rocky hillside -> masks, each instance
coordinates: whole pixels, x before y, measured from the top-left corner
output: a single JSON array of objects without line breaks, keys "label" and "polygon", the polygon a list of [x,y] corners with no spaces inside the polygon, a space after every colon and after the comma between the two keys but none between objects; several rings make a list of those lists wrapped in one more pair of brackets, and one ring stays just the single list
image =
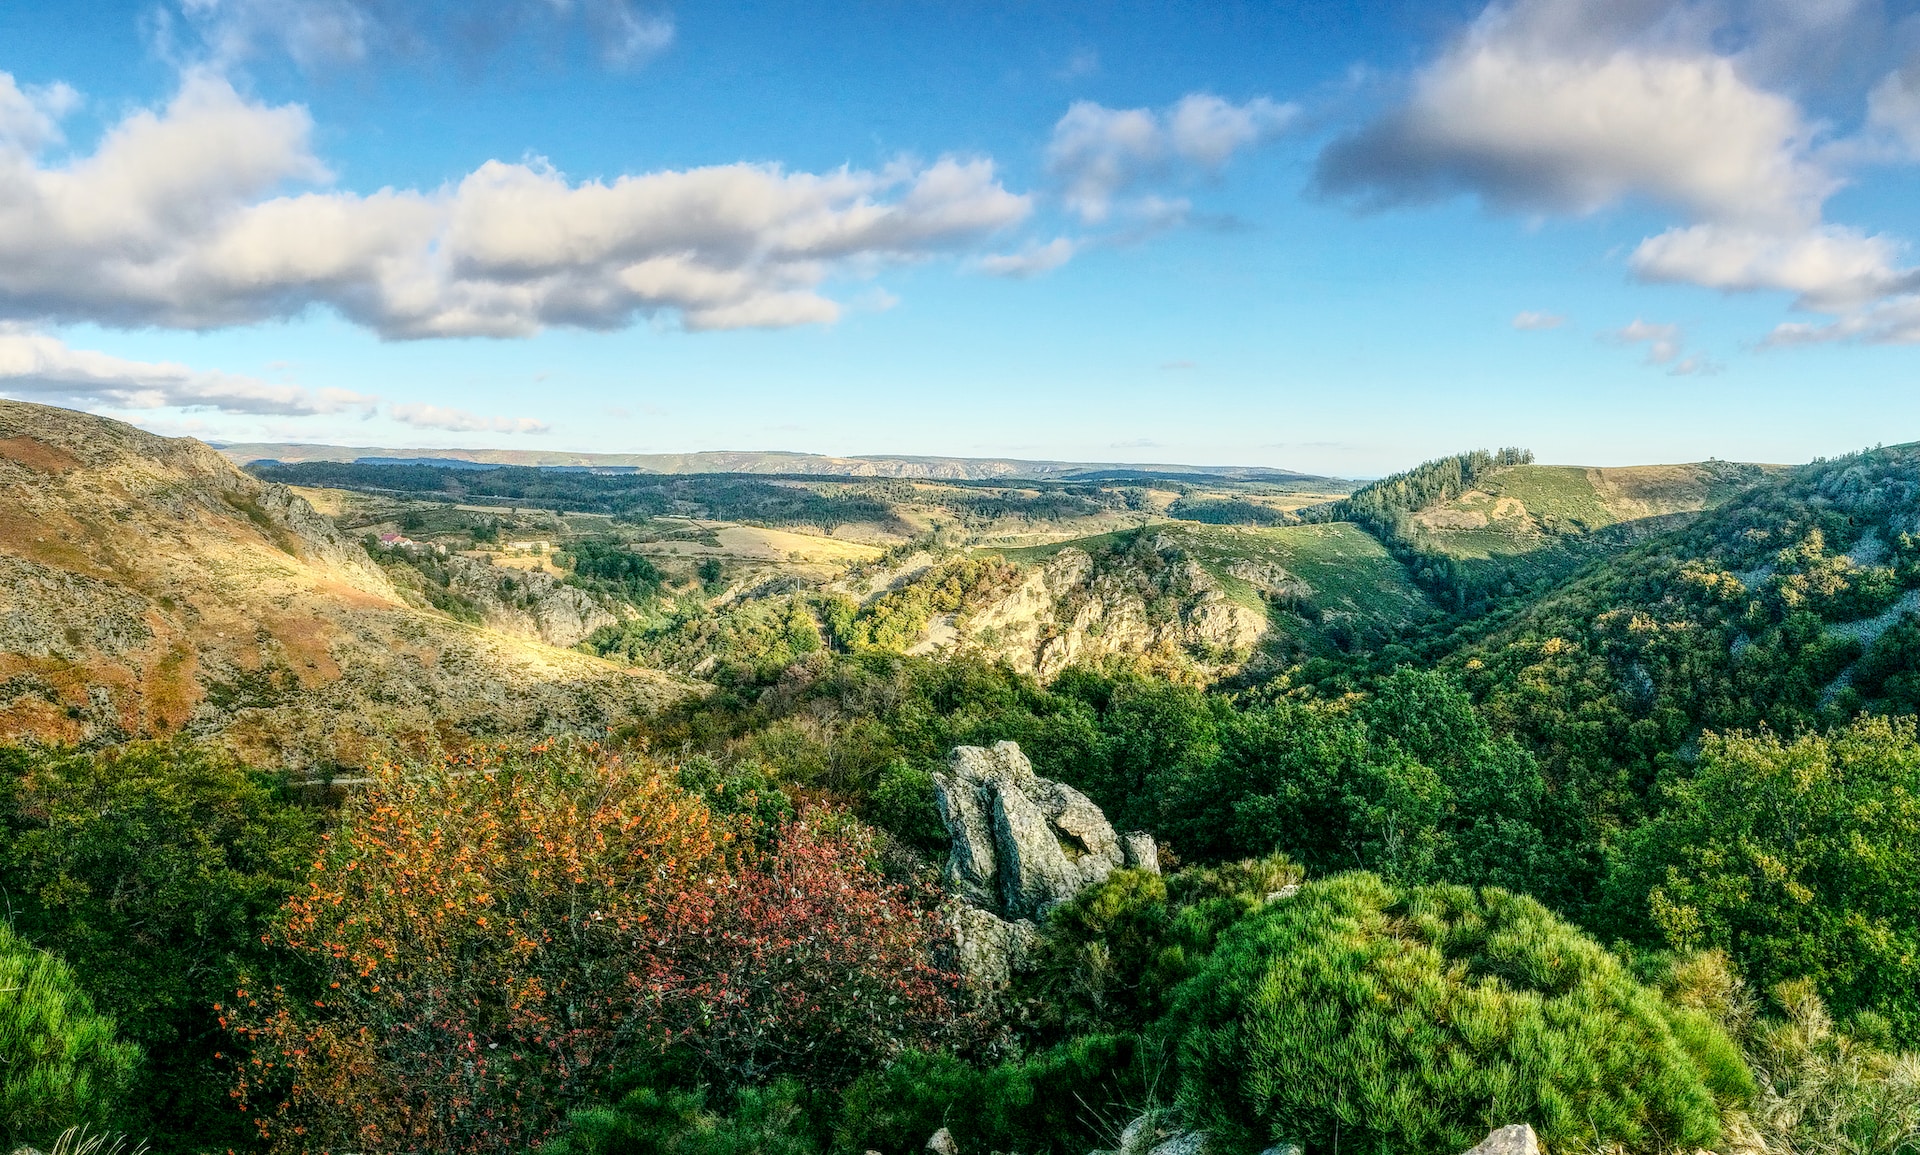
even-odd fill
[{"label": "rocky hillside", "polygon": [[602,729],[681,691],[667,678],[491,631],[411,603],[366,552],[284,487],[255,481],[198,441],[157,437],[118,422],[50,407],[0,400],[0,737],[87,741],[183,731],[219,737],[251,758],[300,766],[358,765],[394,739],[424,741]]}]

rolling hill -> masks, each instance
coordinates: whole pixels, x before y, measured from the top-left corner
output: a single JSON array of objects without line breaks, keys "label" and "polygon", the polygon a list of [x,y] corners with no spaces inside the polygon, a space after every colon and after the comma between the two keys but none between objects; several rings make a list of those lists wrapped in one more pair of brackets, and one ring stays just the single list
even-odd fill
[{"label": "rolling hill", "polygon": [[685,691],[670,678],[462,623],[410,603],[366,553],[284,486],[261,483],[197,440],[161,438],[117,422],[51,407],[0,400],[0,738],[88,742],[181,732],[217,737],[259,763],[317,767],[361,765],[391,739],[425,742],[533,734],[565,729],[600,731]]},{"label": "rolling hill", "polygon": [[1903,445],[1777,471],[1687,522],[1598,562],[1561,587],[1493,619],[1445,658],[1445,665],[1462,676],[1497,723],[1535,741],[1570,786],[1596,804],[1611,796],[1625,806],[1673,757],[1685,758],[1703,730],[1768,728],[1781,735],[1844,722],[1862,709],[1910,714],[1920,699],[1920,445]]}]

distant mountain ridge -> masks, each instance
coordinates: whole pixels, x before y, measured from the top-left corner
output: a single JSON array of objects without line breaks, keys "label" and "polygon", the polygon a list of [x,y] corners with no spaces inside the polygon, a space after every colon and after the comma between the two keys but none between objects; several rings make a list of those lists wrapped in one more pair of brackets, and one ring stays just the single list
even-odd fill
[{"label": "distant mountain ridge", "polygon": [[789,451],[710,451],[674,454],[617,454],[535,450],[390,448],[295,443],[236,443],[214,446],[237,466],[266,461],[292,463],[320,461],[379,464],[452,464],[464,462],[514,466],[616,469],[665,474],[732,473],[949,480],[1078,480],[1137,474],[1174,477],[1182,475],[1233,480],[1282,482],[1332,480],[1321,476],[1291,470],[1251,466],[1204,466],[1158,463],[1090,462],[896,455],[842,457]]}]

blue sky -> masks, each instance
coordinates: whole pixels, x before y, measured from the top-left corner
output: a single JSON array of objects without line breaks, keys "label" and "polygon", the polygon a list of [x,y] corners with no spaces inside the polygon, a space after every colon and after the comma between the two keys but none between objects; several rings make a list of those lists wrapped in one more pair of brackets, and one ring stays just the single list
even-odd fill
[{"label": "blue sky", "polygon": [[1598,464],[1726,458],[1788,461],[1920,437],[1920,280],[1906,242],[1919,234],[1920,22],[1912,5],[1831,0],[1511,0],[1500,4],[642,3],[637,0],[165,0],[159,3],[6,5],[0,19],[0,395],[76,405],[164,431],[219,439],[641,451],[754,448],[1256,464],[1369,476],[1469,446],[1528,445],[1547,460]]}]

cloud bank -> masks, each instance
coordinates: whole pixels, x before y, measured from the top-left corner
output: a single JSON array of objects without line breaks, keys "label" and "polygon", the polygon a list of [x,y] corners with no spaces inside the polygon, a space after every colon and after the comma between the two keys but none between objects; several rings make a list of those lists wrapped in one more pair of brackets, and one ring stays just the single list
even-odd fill
[{"label": "cloud bank", "polygon": [[[71,347],[57,338],[13,324],[0,324],[0,396],[89,410],[132,411],[171,409],[263,416],[300,417],[355,413],[371,418],[380,409],[381,397],[345,390],[269,382],[255,377],[199,370],[174,362],[143,362]],[[455,408],[419,403],[391,403],[384,410],[390,419],[417,428],[458,432],[547,433],[551,426],[533,418],[482,416]]]},{"label": "cloud bank", "polygon": [[294,385],[269,383],[258,378],[195,370],[177,363],[132,361],[93,351],[73,349],[60,340],[13,325],[0,325],[0,391],[15,398],[73,407],[136,410],[167,408],[209,409],[238,414],[302,416],[372,409],[378,398],[338,389],[312,390]]},{"label": "cloud bank", "polygon": [[819,290],[834,272],[953,251],[1027,218],[1031,200],[1005,190],[988,160],[944,157],[930,163],[898,162],[876,171],[791,172],[775,165],[733,164],[576,183],[542,164],[490,161],[450,185],[434,190],[384,189],[368,194],[328,190],[329,173],[310,148],[311,121],[303,108],[250,102],[212,72],[194,72],[166,108],[135,112],[109,131],[90,155],[44,164],[50,117],[27,117],[11,77],[0,83],[0,318],[207,329],[286,317],[324,306],[388,338],[526,336],[555,325],[614,330],[648,318],[668,318],[691,330],[789,326],[833,321],[841,307]]},{"label": "cloud bank", "polygon": [[[1765,0],[1497,0],[1409,81],[1403,97],[1372,122],[1336,138],[1318,158],[1315,187],[1368,211],[1467,194],[1496,211],[1538,216],[1591,214],[1632,201],[1680,216],[1679,224],[1638,244],[1628,262],[1633,275],[1646,282],[1692,284],[1726,292],[1790,292],[1796,308],[1839,315],[1833,325],[1790,325],[1779,343],[1810,339],[1911,340],[1913,329],[1899,321],[1920,281],[1898,240],[1825,220],[1826,206],[1857,164],[1920,161],[1920,57],[1880,74],[1901,43],[1916,44],[1920,20],[1867,0],[1798,4]],[[1836,140],[1831,124],[1805,111],[1802,90],[1816,90],[1826,100],[1860,109],[1859,132]]]}]

